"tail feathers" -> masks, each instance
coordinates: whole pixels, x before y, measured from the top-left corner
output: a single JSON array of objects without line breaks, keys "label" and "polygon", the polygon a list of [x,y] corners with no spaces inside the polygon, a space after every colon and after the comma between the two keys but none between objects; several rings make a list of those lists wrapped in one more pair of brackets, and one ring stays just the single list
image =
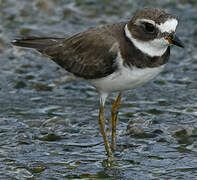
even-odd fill
[{"label": "tail feathers", "polygon": [[13,45],[22,47],[31,48],[35,49],[41,52],[46,48],[52,45],[54,45],[58,43],[58,42],[62,40],[62,38],[58,38],[46,37],[26,37],[28,38],[16,39],[11,42]]}]

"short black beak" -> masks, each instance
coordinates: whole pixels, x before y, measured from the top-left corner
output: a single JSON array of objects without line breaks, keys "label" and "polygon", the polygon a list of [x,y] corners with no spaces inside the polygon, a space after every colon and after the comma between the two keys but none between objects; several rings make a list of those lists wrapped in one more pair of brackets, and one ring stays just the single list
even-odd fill
[{"label": "short black beak", "polygon": [[184,48],[184,43],[177,37],[175,33],[171,33],[166,39],[167,39],[169,43],[180,47]]}]

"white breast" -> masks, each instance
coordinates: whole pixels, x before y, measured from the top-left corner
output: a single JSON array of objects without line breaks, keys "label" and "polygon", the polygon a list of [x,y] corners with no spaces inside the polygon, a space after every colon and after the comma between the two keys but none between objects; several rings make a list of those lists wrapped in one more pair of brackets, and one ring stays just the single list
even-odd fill
[{"label": "white breast", "polygon": [[[119,63],[119,70],[110,75],[106,77],[94,80],[90,80],[90,83],[94,86],[95,86],[98,91],[104,93],[109,93],[115,91],[119,91],[131,89],[135,88],[144,84],[155,77],[162,71],[165,66],[165,65],[159,66],[161,67],[149,68],[145,68],[127,67],[123,66],[122,61],[123,63],[122,59],[118,59],[117,60]],[[120,54],[119,57],[120,58]]]}]

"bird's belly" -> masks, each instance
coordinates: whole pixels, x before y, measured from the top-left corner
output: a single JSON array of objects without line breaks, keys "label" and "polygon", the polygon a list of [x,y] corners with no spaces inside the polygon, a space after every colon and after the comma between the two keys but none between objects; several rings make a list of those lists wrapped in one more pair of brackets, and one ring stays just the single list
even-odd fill
[{"label": "bird's belly", "polygon": [[152,68],[141,68],[131,67],[133,68],[127,67],[121,68],[120,70],[106,77],[94,80],[90,80],[90,82],[99,92],[103,92],[108,93],[115,91],[119,91],[131,89],[135,88],[144,84],[158,75],[163,69],[165,65],[161,65],[163,66]]}]

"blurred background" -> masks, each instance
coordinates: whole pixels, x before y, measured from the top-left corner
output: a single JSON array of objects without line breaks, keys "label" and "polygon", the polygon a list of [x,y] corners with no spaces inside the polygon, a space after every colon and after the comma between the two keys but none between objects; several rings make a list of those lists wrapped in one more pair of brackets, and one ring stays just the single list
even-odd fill
[{"label": "blurred background", "polygon": [[[10,0],[0,0],[0,179],[80,179],[193,179],[197,178],[197,162],[196,158],[197,152],[197,67],[197,0],[141,0],[137,1],[131,0],[118,0],[114,1],[106,0]],[[176,47],[172,48],[170,61],[164,72],[155,79],[142,87],[131,91],[125,91],[120,109],[117,138],[118,149],[116,153],[116,162],[110,168],[105,164],[106,156],[103,141],[98,128],[97,121],[99,98],[96,91],[86,83],[72,81],[66,72],[50,60],[34,51],[10,46],[10,42],[15,38],[23,36],[43,36],[66,37],[88,29],[127,20],[131,17],[134,12],[145,7],[157,7],[162,8],[178,16],[180,21],[177,32],[180,39],[184,41],[186,48],[182,49]],[[106,118],[110,117],[109,111],[116,94],[112,94],[108,99],[106,106]]]}]

